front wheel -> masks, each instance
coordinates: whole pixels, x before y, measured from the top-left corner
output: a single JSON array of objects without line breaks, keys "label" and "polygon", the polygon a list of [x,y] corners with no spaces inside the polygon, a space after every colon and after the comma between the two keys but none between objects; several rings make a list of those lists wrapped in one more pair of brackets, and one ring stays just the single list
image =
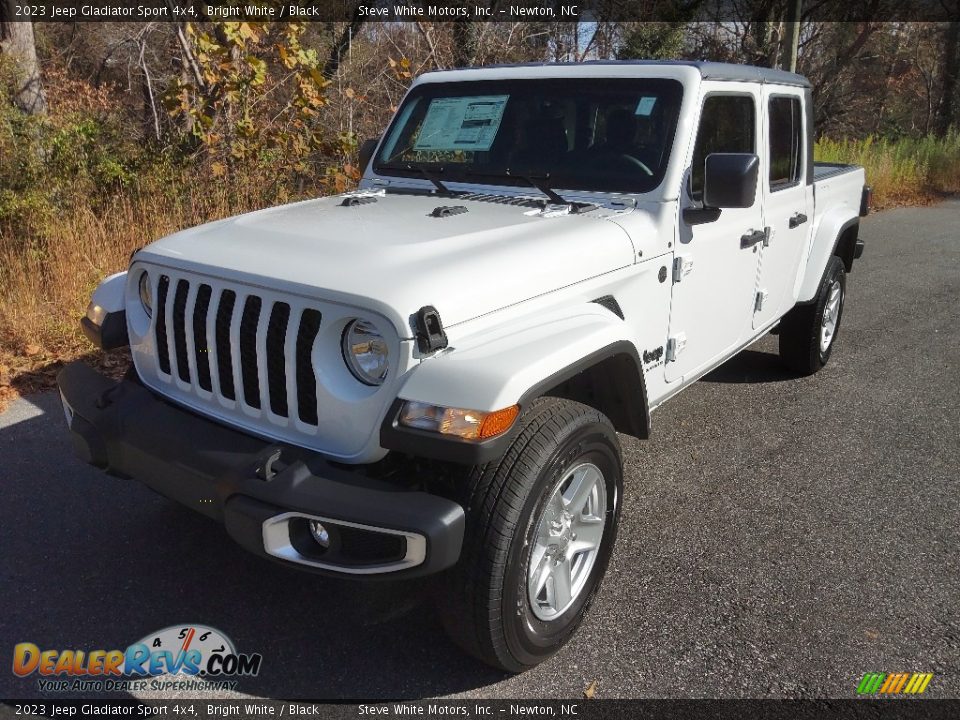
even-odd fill
[{"label": "front wheel", "polygon": [[840,325],[844,303],[846,277],[843,262],[834,255],[828,263],[817,294],[812,303],[795,307],[781,320],[779,332],[779,349],[781,358],[789,368],[803,375],[810,375],[821,369],[829,360]]},{"label": "front wheel", "polygon": [[609,420],[596,410],[576,402],[554,398],[541,398],[532,403],[522,416],[517,436],[501,460],[470,470],[463,489],[467,524],[461,561],[444,577],[436,603],[447,634],[471,654],[496,668],[520,673],[550,657],[570,639],[585,615],[605,572],[616,536],[622,490],[621,452],[617,436]]}]

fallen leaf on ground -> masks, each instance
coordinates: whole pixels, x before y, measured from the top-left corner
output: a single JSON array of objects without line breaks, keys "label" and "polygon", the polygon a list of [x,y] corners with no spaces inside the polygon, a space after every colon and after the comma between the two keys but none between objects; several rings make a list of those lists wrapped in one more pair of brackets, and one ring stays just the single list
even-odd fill
[{"label": "fallen leaf on ground", "polygon": [[40,345],[33,344],[25,346],[24,353],[27,356],[34,356],[40,353],[41,349]]},{"label": "fallen leaf on ground", "polygon": [[584,691],[583,694],[586,699],[594,699],[596,692],[597,684],[597,680],[593,680],[589,685]]}]

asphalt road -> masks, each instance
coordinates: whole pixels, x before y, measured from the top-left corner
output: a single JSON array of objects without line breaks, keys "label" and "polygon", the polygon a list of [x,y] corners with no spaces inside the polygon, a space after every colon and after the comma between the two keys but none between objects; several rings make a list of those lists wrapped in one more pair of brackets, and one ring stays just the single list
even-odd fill
[{"label": "asphalt road", "polygon": [[[564,652],[525,675],[507,677],[465,657],[446,640],[419,586],[357,585],[295,573],[245,554],[216,525],[136,485],[104,476],[73,459],[55,394],[22,399],[0,417],[0,667],[8,669],[13,643],[30,641],[47,648],[120,648],[159,628],[192,621],[218,627],[232,637],[240,650],[264,654],[263,671],[240,686],[242,694],[276,698],[577,697],[594,680],[598,697],[850,697],[864,671],[934,672],[927,696],[960,697],[960,491],[960,201],[932,208],[894,210],[866,219],[861,234],[868,246],[850,279],[842,329],[830,365],[814,378],[794,379],[778,368],[775,337],[766,338],[654,413],[654,438],[644,443],[623,439],[628,466],[622,527],[610,571],[588,620]],[[37,685],[1,669],[0,697],[37,696]]]}]

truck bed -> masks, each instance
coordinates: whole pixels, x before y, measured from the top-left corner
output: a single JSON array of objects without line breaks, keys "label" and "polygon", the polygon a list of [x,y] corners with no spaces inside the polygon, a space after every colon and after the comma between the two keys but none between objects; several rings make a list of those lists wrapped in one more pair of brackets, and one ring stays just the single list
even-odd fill
[{"label": "truck bed", "polygon": [[865,182],[864,168],[860,166],[834,163],[814,163],[814,219],[813,228],[816,233],[825,214],[830,211],[839,211],[849,217],[856,217],[860,216]]},{"label": "truck bed", "polygon": [[815,182],[834,176],[858,170],[860,166],[849,164],[822,162],[814,162],[813,171],[813,178]]}]

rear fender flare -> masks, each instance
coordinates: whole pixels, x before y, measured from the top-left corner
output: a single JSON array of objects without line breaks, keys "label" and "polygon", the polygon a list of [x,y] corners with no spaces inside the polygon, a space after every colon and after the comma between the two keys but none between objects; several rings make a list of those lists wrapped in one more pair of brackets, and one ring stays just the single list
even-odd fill
[{"label": "rear fender flare", "polygon": [[859,225],[859,218],[855,211],[844,206],[827,212],[818,225],[800,283],[797,299],[797,303],[808,303],[814,299],[828,261],[836,251],[839,240],[848,230]]}]

